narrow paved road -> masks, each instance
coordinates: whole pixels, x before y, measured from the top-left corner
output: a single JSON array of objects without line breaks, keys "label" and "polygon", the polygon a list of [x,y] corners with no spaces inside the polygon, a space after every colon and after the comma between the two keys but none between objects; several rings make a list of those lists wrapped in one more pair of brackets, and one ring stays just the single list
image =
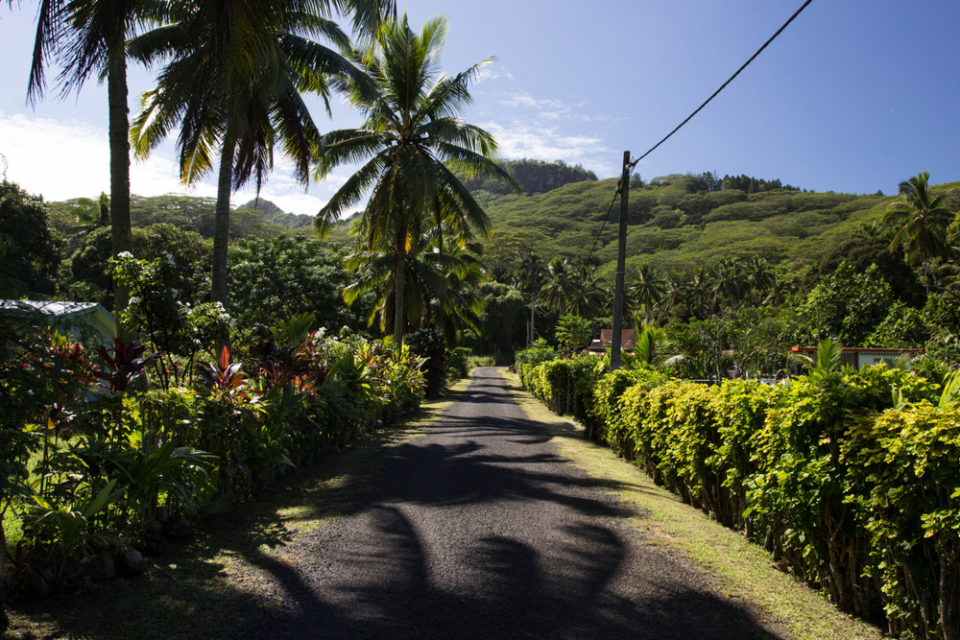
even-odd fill
[{"label": "narrow paved road", "polygon": [[475,370],[472,384],[425,434],[393,446],[372,468],[376,474],[370,490],[353,512],[304,537],[268,568],[283,587],[280,601],[266,606],[243,628],[246,638],[598,638],[715,639],[776,638],[752,620],[749,612],[712,592],[708,580],[686,563],[645,543],[642,533],[628,524],[633,514],[617,503],[601,486],[560,456],[549,439],[511,400],[504,381],[493,368]]}]

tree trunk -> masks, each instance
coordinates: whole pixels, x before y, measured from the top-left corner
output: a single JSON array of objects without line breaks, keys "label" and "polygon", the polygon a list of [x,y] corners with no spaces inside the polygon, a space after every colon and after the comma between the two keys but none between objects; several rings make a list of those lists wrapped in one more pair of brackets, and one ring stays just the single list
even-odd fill
[{"label": "tree trunk", "polygon": [[[132,250],[132,238],[130,214],[129,144],[128,95],[125,54],[121,51],[109,59],[107,73],[109,121],[111,192],[110,213],[112,253],[115,257],[119,253]],[[128,303],[129,293],[126,287],[115,287],[115,309],[118,316]]]},{"label": "tree trunk", "polygon": [[395,289],[394,326],[394,337],[397,348],[401,347],[405,329],[404,305],[405,270],[406,236],[406,228],[400,228],[397,233],[395,240],[394,285]]},{"label": "tree trunk", "polygon": [[218,182],[218,189],[214,222],[213,253],[213,262],[211,286],[211,298],[213,302],[220,302],[226,309],[228,301],[227,282],[227,253],[229,237],[230,209],[230,201],[232,190],[232,175],[235,141],[230,135],[226,135],[222,146]]},{"label": "tree trunk", "polygon": [[531,295],[530,312],[529,335],[528,346],[531,346],[535,340],[535,315],[536,297],[536,293],[532,291]]}]

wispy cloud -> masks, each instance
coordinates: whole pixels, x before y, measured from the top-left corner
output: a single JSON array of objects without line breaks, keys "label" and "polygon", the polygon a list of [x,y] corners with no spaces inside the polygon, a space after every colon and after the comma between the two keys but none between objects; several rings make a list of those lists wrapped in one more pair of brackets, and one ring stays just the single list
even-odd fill
[{"label": "wispy cloud", "polygon": [[606,144],[600,136],[585,134],[568,134],[553,126],[548,126],[528,120],[515,119],[506,125],[496,122],[488,122],[481,125],[495,136],[498,143],[501,157],[508,159],[529,158],[551,161],[560,160],[572,164],[579,164],[595,172],[602,178],[616,173],[616,163],[607,159],[616,155]]},{"label": "wispy cloud", "polygon": [[476,84],[480,84],[487,81],[502,79],[513,80],[514,76],[504,68],[502,64],[494,60],[481,68],[476,78]]}]

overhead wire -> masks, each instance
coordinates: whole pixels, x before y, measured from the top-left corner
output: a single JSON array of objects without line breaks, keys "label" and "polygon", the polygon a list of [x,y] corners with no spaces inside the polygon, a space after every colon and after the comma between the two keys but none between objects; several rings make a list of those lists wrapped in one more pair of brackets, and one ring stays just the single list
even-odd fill
[{"label": "overhead wire", "polygon": [[632,167],[655,150],[673,135],[695,116],[720,93],[748,66],[759,56],[761,52],[779,36],[803,11],[813,0],[806,0],[803,4],[749,59],[695,110],[686,118],[652,147],[640,156],[630,161],[629,166]]},{"label": "overhead wire", "polygon": [[609,219],[613,208],[617,201],[617,197],[621,194],[621,188],[618,179],[618,186],[602,222],[600,229],[595,237],[593,244],[587,255],[588,260],[593,253]]},{"label": "overhead wire", "polygon": [[[813,0],[806,0],[773,35],[711,95],[671,131],[648,150],[628,163],[628,172],[635,167],[637,163],[645,158],[670,138],[701,111],[718,95],[772,43],[808,6]],[[617,198],[621,193],[622,185],[619,179],[617,189],[590,250],[587,255],[587,260],[591,257],[603,232]]]}]

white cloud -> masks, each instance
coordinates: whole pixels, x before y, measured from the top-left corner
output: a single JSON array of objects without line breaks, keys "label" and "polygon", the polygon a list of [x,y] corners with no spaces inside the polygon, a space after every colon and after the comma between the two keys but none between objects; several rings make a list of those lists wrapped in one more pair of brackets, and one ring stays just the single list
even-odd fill
[{"label": "white cloud", "polygon": [[[105,130],[81,121],[62,121],[23,114],[8,115],[0,111],[0,151],[6,160],[7,178],[31,193],[43,195],[46,200],[61,200],[84,196],[91,197],[110,191],[108,134]],[[146,160],[131,159],[131,192],[138,195],[151,196],[173,193],[202,197],[216,197],[215,171],[208,174],[203,181],[187,187],[180,182],[176,152],[171,142],[160,145]],[[346,169],[331,176],[321,183],[311,182],[307,193],[294,177],[291,163],[278,153],[275,159],[275,168],[261,189],[260,197],[270,200],[287,212],[314,215],[326,202],[329,197],[351,175]],[[231,198],[234,204],[246,202],[256,196],[253,184],[248,184]]]},{"label": "white cloud", "polygon": [[567,103],[559,99],[539,99],[535,98],[526,92],[514,92],[516,93],[506,94],[499,99],[499,103],[505,106],[517,108],[526,108],[555,111],[564,114],[568,114],[578,108],[583,107],[584,102],[572,103]]},{"label": "white cloud", "polygon": [[529,158],[549,161],[560,160],[572,164],[580,164],[586,168],[594,171],[601,178],[616,174],[618,164],[606,158],[613,158],[617,155],[603,143],[603,139],[598,136],[579,134],[572,135],[564,133],[557,128],[523,120],[515,119],[507,127],[493,121],[481,125],[493,134],[498,144],[501,157],[508,159]]}]

